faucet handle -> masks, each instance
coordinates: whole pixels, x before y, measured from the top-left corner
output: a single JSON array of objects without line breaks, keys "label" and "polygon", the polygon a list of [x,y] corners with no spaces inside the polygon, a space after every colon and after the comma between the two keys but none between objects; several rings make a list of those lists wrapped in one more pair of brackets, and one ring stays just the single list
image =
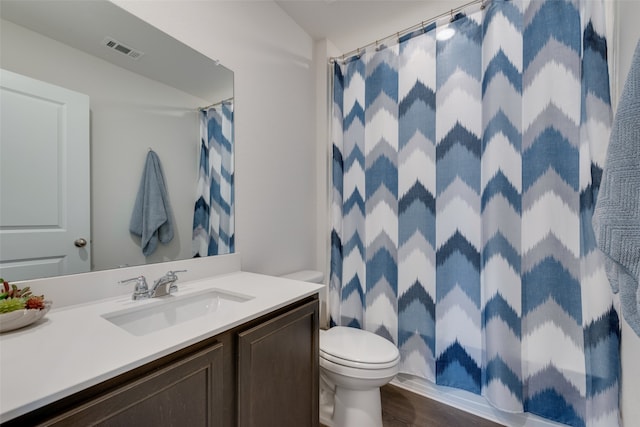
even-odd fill
[{"label": "faucet handle", "polygon": [[187,272],[187,270],[169,270],[165,276],[166,277],[171,281],[170,284],[168,292],[171,293],[178,291],[178,287],[175,283],[178,279],[176,273]]},{"label": "faucet handle", "polygon": [[132,295],[132,299],[136,300],[150,297],[149,296],[149,291],[148,286],[146,282],[146,278],[142,275],[133,278],[122,280],[117,283],[124,284],[135,281],[134,291]]},{"label": "faucet handle", "polygon": [[167,272],[167,276],[176,276],[177,278],[176,273],[178,273],[187,272],[188,270],[184,269],[186,270],[171,270]]}]

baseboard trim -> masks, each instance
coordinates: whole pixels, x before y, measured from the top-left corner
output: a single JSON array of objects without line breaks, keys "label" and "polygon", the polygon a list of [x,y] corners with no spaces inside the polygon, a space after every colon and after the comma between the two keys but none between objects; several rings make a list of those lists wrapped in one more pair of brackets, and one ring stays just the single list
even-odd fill
[{"label": "baseboard trim", "polygon": [[391,384],[425,397],[500,424],[512,427],[566,427],[565,425],[544,419],[532,414],[526,413],[509,413],[501,411],[491,406],[485,398],[466,391],[437,385],[431,383],[421,378],[405,374],[400,374],[390,382]]}]

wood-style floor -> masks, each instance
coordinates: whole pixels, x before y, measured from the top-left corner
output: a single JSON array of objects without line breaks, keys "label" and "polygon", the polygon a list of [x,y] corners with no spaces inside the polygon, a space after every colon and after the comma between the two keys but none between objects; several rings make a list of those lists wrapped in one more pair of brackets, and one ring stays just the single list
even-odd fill
[{"label": "wood-style floor", "polygon": [[392,385],[387,385],[381,388],[381,396],[384,427],[501,427],[501,425],[416,394]]}]

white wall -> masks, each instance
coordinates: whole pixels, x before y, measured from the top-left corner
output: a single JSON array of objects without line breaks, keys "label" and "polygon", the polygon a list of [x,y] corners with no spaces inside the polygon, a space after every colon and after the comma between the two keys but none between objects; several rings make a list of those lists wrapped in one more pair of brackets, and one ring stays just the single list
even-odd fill
[{"label": "white wall", "polygon": [[[116,268],[121,265],[133,265],[191,257],[191,241],[199,140],[198,107],[208,102],[128,71],[15,24],[3,20],[0,27],[2,36],[1,53],[2,67],[9,70],[89,95],[91,113],[92,263],[94,269]],[[167,245],[160,245],[154,254],[146,259],[141,252],[139,240],[129,234],[129,222],[149,146],[155,150],[162,164],[174,217],[174,239]]]},{"label": "white wall", "polygon": [[[330,112],[329,104],[330,94],[330,66],[327,58],[341,54],[331,41],[325,39],[315,42],[314,48],[315,68],[315,85],[316,155],[316,200],[317,212],[316,237],[316,265],[324,274],[324,282],[328,283],[329,277],[331,217],[330,212],[330,187],[332,147],[329,141],[331,133],[329,128],[330,124],[329,118]],[[328,325],[328,308],[326,304],[328,300],[328,290],[326,287],[324,291],[320,293],[321,308],[320,313],[321,326]]]},{"label": "white wall", "polygon": [[316,231],[317,217],[316,188],[313,43],[310,37],[302,30],[272,1],[175,1],[153,2],[125,0],[112,0],[118,5],[209,57],[218,59],[235,73],[236,223],[236,248],[241,253],[243,270],[277,275],[301,269],[316,269]]},{"label": "white wall", "polygon": [[[640,353],[640,339],[625,321],[621,319],[622,331],[621,345],[622,359],[622,381],[621,404],[624,427],[633,427],[640,426],[640,400],[639,396],[640,386],[640,364],[638,360]],[[615,63],[614,68],[617,72],[613,96],[615,106],[623,87],[628,73],[635,48],[640,39],[640,27],[637,20],[640,16],[640,0],[620,0],[618,3],[617,26],[619,30],[613,48],[614,52],[613,56]]]}]

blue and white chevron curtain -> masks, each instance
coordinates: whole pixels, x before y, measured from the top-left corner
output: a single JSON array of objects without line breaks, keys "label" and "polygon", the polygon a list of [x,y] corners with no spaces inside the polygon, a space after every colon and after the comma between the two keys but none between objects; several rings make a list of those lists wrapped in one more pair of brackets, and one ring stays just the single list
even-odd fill
[{"label": "blue and white chevron curtain", "polygon": [[235,228],[234,221],[234,165],[233,136],[234,126],[232,101],[226,101],[200,112],[200,134],[201,138],[199,168],[193,226],[192,257],[234,253]]},{"label": "blue and white chevron curtain", "polygon": [[[603,5],[602,1],[528,0],[495,0],[456,16],[452,23],[430,26],[403,37],[396,45],[371,50],[333,66],[333,219],[330,291],[331,323],[365,328],[396,342],[401,352],[400,371],[483,395],[495,406],[507,412],[529,412],[571,426],[618,426],[619,350],[619,326],[601,254],[597,251],[591,221],[607,147],[611,120]],[[441,40],[439,34],[451,28],[454,36]]]}]

